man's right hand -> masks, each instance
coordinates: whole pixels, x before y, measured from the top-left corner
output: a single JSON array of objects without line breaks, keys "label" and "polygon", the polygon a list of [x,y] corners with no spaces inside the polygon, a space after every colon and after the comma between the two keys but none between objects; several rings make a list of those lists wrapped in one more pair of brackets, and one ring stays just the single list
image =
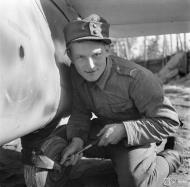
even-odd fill
[{"label": "man's right hand", "polygon": [[62,154],[62,158],[60,163],[66,165],[64,166],[74,165],[76,164],[78,160],[82,157],[82,154],[77,154],[77,152],[81,150],[83,147],[84,143],[82,139],[77,137],[76,137],[74,138],[73,138],[71,143],[65,148]]}]

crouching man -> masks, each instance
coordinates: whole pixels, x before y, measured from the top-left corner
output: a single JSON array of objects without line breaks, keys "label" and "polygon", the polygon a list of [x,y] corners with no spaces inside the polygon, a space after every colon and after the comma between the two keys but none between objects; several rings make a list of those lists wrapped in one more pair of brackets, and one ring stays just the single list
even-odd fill
[{"label": "crouching man", "polygon": [[[85,145],[95,139],[99,140],[97,146],[85,152],[85,156],[90,157],[102,157],[111,158],[117,177],[118,183],[120,187],[134,187],[138,186],[143,187],[157,187],[162,186],[165,178],[179,167],[180,163],[180,156],[175,150],[165,150],[157,153],[157,145],[175,133],[179,126],[179,121],[177,113],[171,105],[168,99],[164,95],[162,86],[155,76],[148,70],[132,62],[116,56],[112,56],[110,50],[109,25],[105,19],[97,15],[92,15],[82,20],[78,20],[68,23],[64,30],[67,48],[67,52],[72,62],[71,69],[73,88],[73,102],[72,113],[66,129],[67,139],[70,143],[63,151],[61,164],[67,165],[75,165],[82,155],[77,154]],[[97,119],[91,121],[92,113],[96,115]]]}]

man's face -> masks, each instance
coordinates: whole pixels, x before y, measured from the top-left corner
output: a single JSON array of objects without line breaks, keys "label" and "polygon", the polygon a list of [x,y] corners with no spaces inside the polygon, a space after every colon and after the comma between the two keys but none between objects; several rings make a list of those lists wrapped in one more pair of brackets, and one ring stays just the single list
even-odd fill
[{"label": "man's face", "polygon": [[109,54],[109,46],[106,46],[104,43],[91,41],[84,41],[82,42],[75,43],[75,42],[71,44],[70,48],[71,52],[70,57],[76,68],[76,69],[81,76],[88,81],[91,82],[98,80],[104,71],[106,66],[106,59]]}]

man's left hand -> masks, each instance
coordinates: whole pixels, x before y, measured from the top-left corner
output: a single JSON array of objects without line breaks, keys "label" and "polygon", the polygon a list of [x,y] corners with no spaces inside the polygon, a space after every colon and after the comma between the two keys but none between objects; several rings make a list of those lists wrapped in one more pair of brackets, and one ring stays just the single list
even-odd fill
[{"label": "man's left hand", "polygon": [[109,144],[116,144],[122,139],[125,137],[126,137],[126,131],[123,123],[116,123],[118,124],[113,123],[115,124],[110,124],[106,125],[102,130],[101,128],[100,132],[96,135],[100,137],[100,142],[99,140],[98,146],[107,146]]}]

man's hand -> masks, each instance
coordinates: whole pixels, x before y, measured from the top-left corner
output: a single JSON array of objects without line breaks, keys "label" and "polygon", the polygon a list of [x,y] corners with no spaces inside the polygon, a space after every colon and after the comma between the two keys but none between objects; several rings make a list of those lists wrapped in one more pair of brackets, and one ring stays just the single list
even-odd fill
[{"label": "man's hand", "polygon": [[73,138],[71,143],[65,148],[62,154],[62,158],[60,163],[66,165],[64,166],[74,165],[76,164],[78,160],[82,157],[82,154],[77,154],[77,152],[81,150],[83,147],[84,143],[82,139],[77,137],[76,137],[74,138]]},{"label": "man's hand", "polygon": [[100,137],[100,140],[98,144],[100,146],[107,146],[109,144],[117,144],[122,138],[126,137],[126,131],[123,123],[118,123],[120,124],[109,124],[104,127],[104,128],[96,135]]}]

